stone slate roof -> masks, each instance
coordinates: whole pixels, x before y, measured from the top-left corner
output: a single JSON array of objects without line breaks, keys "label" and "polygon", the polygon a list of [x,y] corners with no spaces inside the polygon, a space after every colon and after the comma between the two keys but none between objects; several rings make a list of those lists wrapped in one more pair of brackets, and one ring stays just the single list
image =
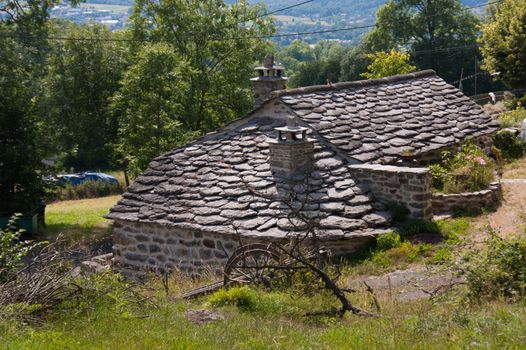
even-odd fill
[{"label": "stone slate roof", "polygon": [[[336,154],[313,133],[308,134],[315,140],[313,168],[308,174],[300,174],[290,179],[283,178],[271,172],[268,158],[269,152],[268,138],[275,138],[274,128],[285,125],[282,119],[255,116],[250,118],[236,127],[203,138],[187,146],[161,156],[152,161],[147,169],[131,186],[106,218],[114,219],[158,223],[163,225],[228,234],[239,233],[246,236],[282,237],[298,228],[293,220],[286,219],[291,211],[289,206],[301,207],[306,215],[317,218],[322,229],[320,233],[325,239],[353,237],[383,232],[388,225],[389,217],[380,204],[375,204],[369,191],[355,183],[345,159]],[[294,193],[298,196],[290,199],[290,193]]]},{"label": "stone slate roof", "polygon": [[322,86],[316,86],[273,92],[274,96],[279,98],[294,111],[296,115],[316,129],[324,138],[360,162],[389,164],[397,162],[406,156],[414,156],[460,143],[468,136],[479,136],[494,133],[500,126],[474,102],[457,89],[440,78],[431,70],[408,74],[379,79],[340,83]]}]

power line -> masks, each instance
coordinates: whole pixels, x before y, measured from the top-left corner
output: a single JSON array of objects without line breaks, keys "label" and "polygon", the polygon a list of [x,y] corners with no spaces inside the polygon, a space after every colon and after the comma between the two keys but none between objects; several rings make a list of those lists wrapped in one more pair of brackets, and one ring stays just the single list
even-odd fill
[{"label": "power line", "polygon": [[317,0],[307,0],[309,1],[305,1],[292,5],[282,8],[268,12],[262,15],[257,17],[258,18],[264,17],[267,16],[287,10],[304,5],[315,1]]},{"label": "power line", "polygon": [[256,16],[251,19],[244,20],[239,23],[244,23],[250,21],[268,16],[281,12],[297,7],[316,1],[317,0],[308,0],[282,8],[277,9],[269,12],[266,12],[262,14]]},{"label": "power line", "polygon": [[[172,42],[171,40],[159,39],[141,39],[135,38],[131,39],[117,38],[105,38],[85,37],[81,38],[58,36],[39,36],[16,34],[5,32],[0,32],[0,37],[16,38],[57,40],[72,41],[85,41],[130,42]],[[301,36],[310,35],[331,33],[354,30],[371,28],[376,27],[376,24],[369,24],[367,25],[357,26],[323,30],[291,33],[281,33],[269,35],[262,35],[238,37],[229,37],[213,39],[211,41],[225,41],[236,40],[259,39],[268,39],[286,37]],[[502,2],[502,0],[495,1],[469,7],[465,7],[460,11],[466,11]],[[443,14],[436,14],[434,15],[426,16],[423,18],[431,18],[441,16]]]}]

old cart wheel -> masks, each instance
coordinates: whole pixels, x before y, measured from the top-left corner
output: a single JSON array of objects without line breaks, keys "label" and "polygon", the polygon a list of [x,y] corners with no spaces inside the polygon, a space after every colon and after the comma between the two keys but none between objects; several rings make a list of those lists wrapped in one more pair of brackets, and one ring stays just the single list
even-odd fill
[{"label": "old cart wheel", "polygon": [[224,271],[224,284],[226,285],[239,283],[244,284],[260,284],[270,289],[275,274],[275,270],[279,267],[279,254],[267,244],[258,243],[244,245],[237,248],[227,262]]}]

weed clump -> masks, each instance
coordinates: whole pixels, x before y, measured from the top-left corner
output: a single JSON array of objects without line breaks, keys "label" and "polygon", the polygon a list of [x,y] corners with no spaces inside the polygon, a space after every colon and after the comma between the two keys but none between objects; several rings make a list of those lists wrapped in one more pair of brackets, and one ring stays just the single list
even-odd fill
[{"label": "weed clump", "polygon": [[495,135],[493,139],[494,145],[500,152],[501,156],[508,160],[518,159],[524,155],[526,151],[526,145],[518,136],[511,132],[502,130]]},{"label": "weed clump", "polygon": [[257,292],[250,288],[246,286],[241,287],[233,287],[227,290],[223,289],[220,290],[211,295],[208,299],[208,303],[212,306],[216,307],[229,305],[238,307],[242,310],[247,311],[255,311],[258,300]]},{"label": "weed clump", "polygon": [[399,234],[395,232],[391,232],[381,235],[376,238],[376,249],[381,251],[385,251],[390,249],[395,248],[401,245],[401,238]]},{"label": "weed clump", "polygon": [[60,200],[72,200],[103,197],[116,194],[120,194],[124,191],[120,184],[113,184],[101,181],[87,181],[79,185],[66,184],[65,186],[58,189],[56,197]]},{"label": "weed clump", "polygon": [[399,227],[398,232],[401,237],[405,238],[419,234],[439,234],[440,231],[436,223],[431,221],[420,219],[408,219]]},{"label": "weed clump", "polygon": [[466,280],[469,291],[470,298],[475,300],[504,298],[508,300],[515,301],[526,298],[526,237],[523,235],[513,239],[507,240],[501,238],[494,232],[490,229],[490,237],[483,248],[480,248],[474,252],[471,249],[469,255],[465,257],[460,269]]}]

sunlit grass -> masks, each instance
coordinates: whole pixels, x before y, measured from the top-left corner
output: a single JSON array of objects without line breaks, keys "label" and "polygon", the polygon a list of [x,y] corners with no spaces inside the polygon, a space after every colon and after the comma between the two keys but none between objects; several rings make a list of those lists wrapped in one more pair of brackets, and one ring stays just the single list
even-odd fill
[{"label": "sunlit grass", "polygon": [[45,238],[52,239],[61,233],[67,240],[90,239],[97,239],[109,234],[111,230],[111,221],[103,218],[103,215],[107,214],[109,210],[121,197],[120,195],[106,197],[58,202],[48,205],[46,209],[46,227],[44,231]]},{"label": "sunlit grass", "polygon": [[294,297],[286,293],[257,291],[259,298],[253,310],[229,306],[213,309],[223,315],[225,319],[201,325],[190,323],[184,316],[185,310],[209,308],[208,297],[188,302],[159,297],[154,307],[117,299],[113,302],[93,303],[93,308],[84,307],[83,311],[59,312],[49,316],[43,326],[0,323],[2,349],[239,349],[454,349],[471,348],[498,349],[502,348],[521,349],[526,339],[524,324],[526,320],[526,310],[523,304],[508,304],[497,302],[480,305],[470,305],[460,301],[424,300],[403,303],[381,298],[382,313],[380,318],[365,318],[348,314],[342,319],[324,316],[306,316],[305,314],[327,306],[329,296],[319,297]]}]

